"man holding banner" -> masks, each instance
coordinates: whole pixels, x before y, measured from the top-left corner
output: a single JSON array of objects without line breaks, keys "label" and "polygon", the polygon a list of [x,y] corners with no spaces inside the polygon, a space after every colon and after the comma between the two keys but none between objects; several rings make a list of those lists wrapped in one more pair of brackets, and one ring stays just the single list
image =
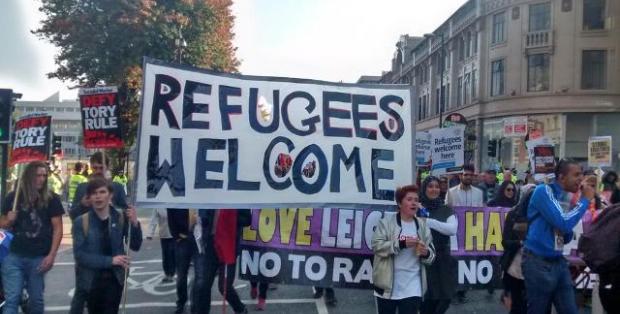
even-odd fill
[{"label": "man holding banner", "polygon": [[22,291],[25,284],[29,297],[29,313],[35,314],[44,313],[44,276],[53,267],[55,259],[62,237],[62,217],[64,210],[59,196],[48,190],[47,182],[48,176],[48,165],[42,161],[33,161],[26,166],[19,180],[17,192],[12,192],[7,195],[3,203],[0,219],[0,228],[9,230],[13,233],[14,237],[11,243],[9,255],[2,262],[2,282],[6,298],[6,302],[3,308],[3,314],[16,314],[22,295]]},{"label": "man holding banner", "polygon": [[[87,195],[86,190],[88,182],[84,182],[79,184],[76,189],[69,214],[72,220],[74,220],[81,215],[87,212],[91,207],[91,202]],[[104,156],[102,152],[95,152],[90,158],[90,166],[93,172],[90,178],[97,176],[105,177],[109,164],[109,159],[106,159],[104,165]],[[124,187],[120,183],[112,182],[113,195],[112,202],[116,208],[123,209],[128,208],[125,191]]]}]

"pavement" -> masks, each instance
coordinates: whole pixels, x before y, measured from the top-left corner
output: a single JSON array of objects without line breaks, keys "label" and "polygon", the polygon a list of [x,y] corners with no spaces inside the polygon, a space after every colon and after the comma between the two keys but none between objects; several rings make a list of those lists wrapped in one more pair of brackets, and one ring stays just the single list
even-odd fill
[{"label": "pavement", "polygon": [[[128,293],[126,313],[144,313],[148,310],[148,314],[173,313],[175,306],[175,283],[161,283],[163,277],[160,242],[156,239],[144,241],[140,252],[132,253],[132,263],[128,285]],[[370,290],[336,289],[338,304],[334,307],[327,306],[323,299],[313,299],[311,286],[277,285],[275,290],[268,291],[267,306],[265,313],[325,314],[331,313],[354,314],[376,314],[373,294]],[[74,271],[74,261],[72,250],[70,232],[71,223],[66,216],[64,222],[65,235],[54,267],[46,276],[46,291],[45,295],[46,313],[68,313],[75,282]],[[472,291],[468,292],[469,302],[465,304],[456,304],[451,306],[447,313],[508,313],[499,302],[499,290],[494,295],[490,295],[485,291]],[[256,312],[255,307],[256,301],[250,298],[249,281],[236,280],[235,287],[241,298],[251,312]],[[215,284],[212,290],[212,313],[222,313],[222,300]],[[148,224],[149,212],[141,210],[139,214],[144,232]],[[234,313],[228,305],[225,312]]]}]

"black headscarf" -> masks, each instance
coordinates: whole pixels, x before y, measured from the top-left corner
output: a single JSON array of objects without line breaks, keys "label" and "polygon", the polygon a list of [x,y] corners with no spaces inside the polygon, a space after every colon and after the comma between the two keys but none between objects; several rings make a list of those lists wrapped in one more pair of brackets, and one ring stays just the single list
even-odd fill
[{"label": "black headscarf", "polygon": [[438,178],[434,176],[428,176],[422,183],[422,190],[420,194],[420,202],[426,209],[431,210],[435,210],[444,204],[444,199],[439,196],[435,199],[431,199],[426,195],[427,188],[430,183],[434,181],[439,185],[440,182]]},{"label": "black headscarf", "polygon": [[[517,204],[517,196],[516,185],[509,181],[504,181],[500,186],[498,191],[494,199],[488,203],[488,206],[495,207],[504,207],[511,208]],[[512,198],[507,198],[504,193],[506,189],[511,184],[515,190]]]}]

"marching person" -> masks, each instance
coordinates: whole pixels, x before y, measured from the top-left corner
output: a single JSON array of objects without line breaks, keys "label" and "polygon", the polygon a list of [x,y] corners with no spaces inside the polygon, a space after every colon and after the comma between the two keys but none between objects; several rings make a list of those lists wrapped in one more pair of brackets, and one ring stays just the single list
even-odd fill
[{"label": "marching person", "polygon": [[427,282],[426,275],[426,265],[432,264],[435,258],[435,251],[432,244],[431,230],[427,226],[426,219],[416,217],[417,211],[422,207],[419,202],[418,189],[416,185],[409,185],[397,189],[395,196],[399,211],[395,214],[388,214],[377,224],[372,240],[372,248],[374,253],[373,274],[373,280],[378,314],[394,314],[417,313],[426,291]]},{"label": "marching person", "polygon": [[427,275],[428,289],[421,307],[421,314],[443,314],[448,310],[452,298],[456,291],[457,277],[457,261],[451,256],[450,249],[450,237],[456,234],[458,227],[458,222],[452,209],[444,204],[444,199],[441,198],[440,191],[440,182],[438,178],[431,176],[423,180],[420,198],[422,206],[428,210],[429,216],[426,220],[431,233],[435,250],[435,259],[432,265],[427,266]]},{"label": "marching person", "polygon": [[488,202],[487,207],[501,207],[510,208],[514,207],[517,203],[517,192],[516,185],[510,181],[503,181],[499,188],[497,193],[493,199]]},{"label": "marching person", "polygon": [[[87,183],[82,183],[77,186],[75,194],[69,211],[69,215],[72,220],[89,211],[91,207],[86,191]],[[104,163],[104,157],[102,152],[95,152],[89,159],[92,172],[91,176],[99,176],[106,177],[107,170],[110,163],[109,157],[105,159],[105,166]],[[112,203],[115,208],[124,209],[128,208],[128,205],[126,201],[126,194],[123,186],[119,183],[113,182],[112,185],[113,192],[112,199]]]},{"label": "marching person", "polygon": [[525,287],[521,264],[522,258],[522,249],[527,229],[527,208],[535,187],[535,185],[527,185],[522,188],[524,194],[520,198],[520,202],[508,212],[504,224],[502,239],[502,245],[505,249],[500,261],[503,277],[504,294],[502,300],[506,306],[510,308],[510,314],[525,314],[527,310],[525,296]]},{"label": "marching person", "polygon": [[267,292],[269,287],[269,283],[265,281],[251,281],[250,284],[251,284],[250,295],[251,299],[256,299],[258,296],[258,300],[256,310],[260,311],[264,311],[266,308],[266,304]]},{"label": "marching person", "polygon": [[483,201],[485,204],[489,202],[495,198],[498,189],[497,180],[497,175],[495,170],[488,169],[483,174],[483,182],[478,186],[483,192]]},{"label": "marching person", "polygon": [[313,286],[313,298],[315,299],[319,299],[323,297],[324,297],[326,305],[331,306],[336,306],[337,304],[337,299],[335,295],[335,290],[331,287],[325,287]]},{"label": "marching person", "polygon": [[76,289],[71,306],[71,313],[82,313],[84,300],[77,300],[85,297],[89,314],[102,313],[107,314],[118,313],[123,290],[125,272],[129,270],[130,261],[124,250],[124,244],[128,235],[127,224],[130,224],[131,237],[129,247],[132,251],[138,251],[142,243],[142,233],[135,209],[132,205],[126,210],[126,214],[120,212],[110,205],[113,189],[110,181],[102,177],[94,177],[89,180],[86,190],[86,196],[92,209],[87,213],[76,218],[72,225],[73,245],[73,250],[76,263]]},{"label": "marching person", "polygon": [[[451,188],[446,195],[446,205],[452,208],[461,206],[464,207],[484,207],[483,191],[477,188],[472,185],[475,174],[475,168],[471,165],[465,165],[463,172],[460,176],[461,177],[460,184]],[[461,303],[466,303],[468,300],[466,294],[466,290],[458,288],[456,298]]]},{"label": "marching person", "polygon": [[44,162],[36,161],[28,164],[25,168],[18,183],[19,194],[15,211],[12,211],[16,192],[10,192],[4,200],[0,220],[0,228],[10,230],[14,236],[9,249],[9,255],[2,261],[2,280],[6,301],[2,309],[5,314],[16,314],[22,297],[22,291],[25,284],[29,297],[28,309],[31,314],[44,313],[44,276],[53,267],[55,259],[62,237],[62,217],[64,210],[59,196],[48,191],[48,165]]},{"label": "marching person", "polygon": [[159,235],[162,253],[162,265],[164,273],[164,278],[162,279],[162,283],[168,283],[174,281],[174,276],[176,271],[175,258],[176,260],[175,251],[175,242],[170,232],[168,221],[167,209],[153,209],[149,227],[149,232],[147,236],[147,240],[152,240],[158,225],[159,227]]},{"label": "marching person", "polygon": [[67,201],[70,202],[74,199],[75,193],[79,184],[88,182],[88,179],[81,173],[83,172],[84,164],[78,161],[74,166],[73,174],[68,178],[67,183],[66,191],[67,197]]},{"label": "marching person", "polygon": [[[198,313],[210,313],[211,296],[210,294],[212,286],[216,276],[218,276],[218,289],[232,307],[235,313],[248,313],[248,310],[239,297],[233,285],[236,272],[236,267],[235,260],[239,250],[239,244],[242,228],[251,224],[251,213],[249,209],[203,209],[199,211],[201,231],[201,246],[200,250],[204,252],[204,287],[198,291],[199,295],[196,295],[196,299],[200,302]],[[225,261],[230,258],[233,261]]]},{"label": "marching person", "polygon": [[[572,281],[567,262],[563,255],[564,244],[572,240],[572,230],[579,222],[595,196],[595,191],[590,185],[582,183],[583,175],[581,166],[575,161],[561,160],[557,165],[555,171],[556,181],[551,184],[540,185],[535,189],[528,207],[527,214],[529,225],[523,251],[522,269],[525,283],[528,313],[544,313],[552,302],[558,313],[569,314],[578,313]],[[570,201],[570,193],[577,193],[581,188],[581,199],[573,206]]]},{"label": "marching person", "polygon": [[191,313],[197,313],[198,307],[197,291],[202,290],[204,285],[204,254],[199,254],[196,240],[194,236],[194,231],[198,216],[195,209],[167,208],[168,225],[171,235],[174,240],[175,260],[177,278],[176,285],[176,291],[177,297],[175,314],[180,314],[185,313],[185,307],[188,300],[188,278],[190,265],[193,261],[195,275],[193,284],[191,290]]}]

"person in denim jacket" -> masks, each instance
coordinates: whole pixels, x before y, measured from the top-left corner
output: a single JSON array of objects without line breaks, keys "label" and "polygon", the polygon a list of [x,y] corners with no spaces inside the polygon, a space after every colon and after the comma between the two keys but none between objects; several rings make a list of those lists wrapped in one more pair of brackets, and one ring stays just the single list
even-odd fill
[{"label": "person in denim jacket", "polygon": [[97,177],[90,180],[87,187],[87,196],[93,206],[88,213],[78,217],[73,223],[72,230],[74,245],[73,250],[76,263],[76,291],[72,300],[71,313],[82,313],[81,304],[86,301],[89,313],[117,313],[122,295],[125,272],[129,270],[130,261],[124,250],[124,243],[128,233],[127,225],[130,224],[131,239],[129,246],[131,250],[138,251],[142,243],[142,234],[135,208],[130,205],[125,214],[119,212],[110,205],[113,189],[110,181],[101,177]]}]

